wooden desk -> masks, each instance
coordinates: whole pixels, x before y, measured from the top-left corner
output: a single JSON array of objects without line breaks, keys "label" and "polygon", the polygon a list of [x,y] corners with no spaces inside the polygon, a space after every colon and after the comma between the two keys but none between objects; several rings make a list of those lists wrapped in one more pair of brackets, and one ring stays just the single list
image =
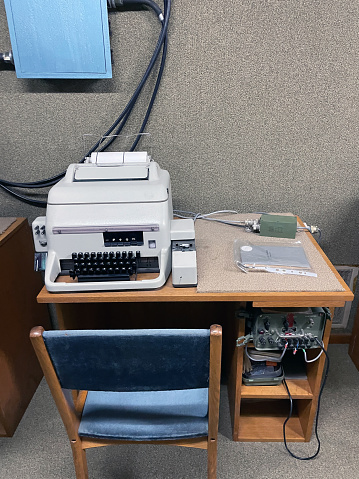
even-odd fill
[{"label": "wooden desk", "polygon": [[[314,240],[310,237],[317,249],[329,266],[345,290],[338,292],[301,292],[197,293],[196,288],[172,288],[171,278],[160,290],[105,292],[69,293],[50,293],[44,288],[38,296],[39,303],[55,303],[57,312],[59,327],[66,329],[169,327],[207,327],[214,322],[223,326],[223,347],[225,374],[228,378],[228,384],[233,430],[233,439],[239,441],[282,441],[282,426],[288,411],[288,399],[283,386],[242,386],[242,373],[243,349],[235,346],[235,339],[243,334],[244,321],[235,313],[249,301],[256,307],[308,307],[321,306],[330,307],[343,306],[346,300],[353,300],[353,294]],[[297,414],[288,422],[287,433],[287,440],[292,442],[309,441],[316,409],[320,385],[324,364],[324,354],[319,360],[308,365],[307,372],[308,379],[300,381],[288,381],[295,403]],[[327,322],[323,343],[327,346],[332,323]]]},{"label": "wooden desk", "polygon": [[0,237],[0,303],[1,309],[0,368],[0,436],[12,436],[26,409],[43,375],[30,341],[29,334],[32,327],[36,325],[42,325],[46,328],[50,327],[47,307],[36,303],[36,297],[42,286],[42,281],[40,273],[35,273],[33,268],[34,260],[34,249],[31,231],[26,218],[18,218]]}]

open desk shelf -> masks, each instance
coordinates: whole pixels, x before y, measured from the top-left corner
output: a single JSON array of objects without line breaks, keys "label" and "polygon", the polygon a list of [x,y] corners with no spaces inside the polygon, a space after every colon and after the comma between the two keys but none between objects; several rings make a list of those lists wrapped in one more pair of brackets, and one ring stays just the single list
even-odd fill
[{"label": "open desk shelf", "polygon": [[[248,386],[242,383],[243,356],[245,354],[242,347],[235,347],[233,353],[229,378],[228,387],[234,441],[271,442],[283,442],[283,425],[289,413],[290,407],[289,397],[284,384],[274,386],[252,385]],[[291,442],[306,442],[310,441],[315,418],[318,398],[325,361],[324,353],[316,362],[306,363],[306,379],[287,379],[287,384],[293,400],[293,415],[286,425],[286,441]],[[239,317],[236,324],[235,337],[240,337],[244,335],[245,327],[245,321],[244,317]],[[323,339],[325,349],[328,345],[331,326],[331,322],[327,321]],[[307,358],[313,358],[318,354],[316,350],[310,350]]]},{"label": "open desk shelf", "polygon": [[[283,442],[283,424],[289,412],[289,400],[254,400],[256,401],[242,399],[239,433],[235,440],[247,442]],[[293,414],[286,426],[286,439],[290,442],[305,442],[304,434],[295,401],[294,406]]]},{"label": "open desk shelf", "polygon": [[[288,394],[284,385],[284,384],[273,386],[250,386],[242,385],[241,389],[241,393],[242,399],[247,398],[262,398],[262,397],[274,399],[288,399]],[[287,384],[291,395],[293,399],[304,399],[313,398],[313,394],[311,390],[310,386],[307,380],[287,380]]]}]

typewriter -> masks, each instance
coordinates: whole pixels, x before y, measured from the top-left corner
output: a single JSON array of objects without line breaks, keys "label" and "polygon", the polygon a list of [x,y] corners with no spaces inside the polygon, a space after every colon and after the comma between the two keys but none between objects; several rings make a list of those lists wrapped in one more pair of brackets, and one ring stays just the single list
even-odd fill
[{"label": "typewriter", "polygon": [[36,218],[32,225],[35,248],[35,264],[45,271],[45,285],[49,292],[68,292],[112,290],[147,289],[159,288],[165,283],[172,269],[172,281],[174,286],[193,286],[197,284],[197,276],[194,222],[190,219],[173,220],[173,214],[170,179],[169,174],[148,156],[147,152],[128,152],[106,153],[94,153],[82,164],[73,164],[69,166],[64,178],[51,188],[48,196],[46,216]]}]

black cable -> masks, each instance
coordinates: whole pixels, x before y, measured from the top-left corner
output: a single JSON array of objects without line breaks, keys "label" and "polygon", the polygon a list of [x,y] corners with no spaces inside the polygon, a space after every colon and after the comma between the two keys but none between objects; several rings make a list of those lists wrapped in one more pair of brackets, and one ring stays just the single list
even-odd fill
[{"label": "black cable", "polygon": [[[141,81],[137,87],[133,95],[123,111],[107,132],[103,136],[103,138],[111,135],[113,131],[120,123],[129,110],[133,108],[143,87],[149,76],[155,64],[162,47],[163,42],[164,42],[167,35],[168,24],[170,15],[171,4],[171,0],[166,3],[166,9],[163,23],[162,24],[162,29],[153,55],[145,73]],[[105,150],[115,141],[116,137],[121,131],[124,125],[122,123],[114,134],[100,150],[101,151]],[[88,156],[101,144],[101,139],[85,156],[85,157],[81,162]]]},{"label": "black cable", "polygon": [[19,183],[6,180],[0,179],[0,186],[4,186],[3,185],[7,186],[23,188],[29,189],[36,188],[44,188],[48,186],[51,186],[56,183],[62,178],[65,176],[65,172],[62,173],[54,176],[45,180],[41,180],[33,182],[23,183]]},{"label": "black cable", "polygon": [[44,201],[38,200],[22,195],[19,193],[1,184],[0,185],[1,189],[2,188],[10,194],[20,200],[33,206],[45,207],[46,209],[47,203],[48,202]]},{"label": "black cable", "polygon": [[310,460],[316,457],[319,453],[321,445],[320,440],[318,434],[318,424],[320,405],[321,398],[322,394],[327,378],[329,370],[329,363],[330,365],[329,357],[326,350],[318,340],[316,337],[315,340],[320,347],[326,355],[326,368],[324,378],[320,390],[318,397],[318,401],[315,422],[315,434],[317,441],[318,445],[317,450],[312,456],[306,457],[301,457],[296,455],[289,450],[286,440],[286,436],[285,429],[287,423],[292,416],[293,408],[293,400],[291,395],[287,384],[285,378],[283,380],[290,402],[290,411],[283,425],[283,434],[284,444],[286,449],[291,456],[299,460]]},{"label": "black cable", "polygon": [[[162,44],[167,33],[171,4],[170,6],[171,0],[168,0],[164,19],[160,35],[150,62],[140,82],[130,100],[121,114],[102,137],[89,151],[79,163],[83,163],[87,157],[99,147],[105,137],[110,136],[113,131],[120,123],[130,112],[134,106],[142,89],[148,78],[152,70],[162,47]],[[110,146],[125,124],[122,124],[115,133],[99,151],[104,151]]]},{"label": "black cable", "polygon": [[[162,24],[162,29],[156,47],[149,64],[140,82],[130,100],[121,114],[102,137],[95,144],[80,161],[80,164],[84,162],[86,158],[98,148],[104,140],[104,137],[111,135],[114,129],[120,124],[118,130],[121,131],[125,124],[136,102],[139,95],[151,72],[161,50],[163,45],[162,60],[167,48],[167,31],[171,6],[171,0],[164,0],[165,10],[164,19],[161,20],[160,9],[155,3],[150,0],[146,0],[144,3],[152,8],[159,17]],[[23,183],[9,181],[0,179],[0,186],[9,193],[21,200],[39,206],[46,206],[46,202],[37,201],[15,192],[7,187],[32,188],[42,188],[56,184],[67,172],[63,172],[45,180],[41,180]],[[157,77],[157,81],[144,121],[140,127],[144,129],[153,105],[159,86],[159,82]],[[103,151],[114,141],[115,136],[100,149]],[[160,80],[163,72],[162,63],[158,75]],[[136,0],[134,3],[142,3]],[[132,3],[128,0],[127,4]],[[139,138],[136,143],[137,146]]]},{"label": "black cable", "polygon": [[[129,151],[134,151],[137,145],[141,138],[147,124],[154,103],[157,95],[164,70],[167,52],[167,45],[168,37],[167,39],[167,32],[164,38],[161,62],[156,82],[149,105],[144,119],[140,129],[136,138]],[[117,135],[121,132],[129,115],[129,112],[119,127],[116,131],[113,137],[109,139],[108,143],[106,144],[106,148],[115,140]],[[100,151],[104,151],[105,147],[101,147]]]},{"label": "black cable", "polygon": [[153,9],[158,16],[159,16],[163,13],[162,12],[160,8],[154,1],[150,0],[111,0],[113,1],[107,3],[113,8],[119,8],[138,4],[139,5],[144,5],[149,7]]},{"label": "black cable", "polygon": [[[145,117],[138,133],[135,140],[130,148],[130,151],[134,151],[138,144],[141,138],[147,124],[154,103],[158,92],[164,69],[166,59],[167,49],[167,36],[166,34],[163,44],[163,48],[160,68],[158,73],[156,82],[152,96],[149,104],[147,110]],[[118,128],[113,135],[112,138],[109,138],[108,141],[99,151],[103,151],[107,148],[114,142],[116,138],[121,132],[126,123],[127,119],[132,111],[132,107],[130,110],[122,121]]]},{"label": "black cable", "polygon": [[143,133],[145,129],[155,101],[163,74],[166,58],[167,52],[167,48],[168,38],[166,33],[165,39],[164,37],[162,56],[160,68],[158,74],[157,80],[155,86],[146,114],[136,139],[132,145],[129,151],[134,151],[137,145],[141,138],[141,134]]}]

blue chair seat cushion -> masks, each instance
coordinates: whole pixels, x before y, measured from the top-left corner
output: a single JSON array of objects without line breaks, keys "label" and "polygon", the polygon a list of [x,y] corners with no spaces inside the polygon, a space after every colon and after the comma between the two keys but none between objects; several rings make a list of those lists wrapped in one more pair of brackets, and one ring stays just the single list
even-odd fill
[{"label": "blue chair seat cushion", "polygon": [[207,436],[208,432],[208,388],[199,389],[160,391],[123,392],[93,391],[88,392],[79,428],[79,435],[94,438],[132,440],[138,441],[153,440],[163,440],[180,439]]}]

